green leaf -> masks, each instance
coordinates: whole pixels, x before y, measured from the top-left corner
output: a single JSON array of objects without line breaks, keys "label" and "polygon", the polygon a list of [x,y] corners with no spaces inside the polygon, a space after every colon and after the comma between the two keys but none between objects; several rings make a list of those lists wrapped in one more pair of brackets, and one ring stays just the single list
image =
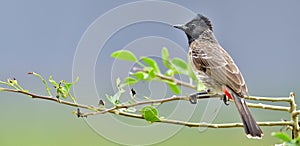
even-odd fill
[{"label": "green leaf", "polygon": [[166,76],[173,77],[175,73],[174,74],[174,70],[170,69],[168,69],[165,74]]},{"label": "green leaf", "polygon": [[125,78],[124,82],[120,85],[121,89],[123,87],[132,85],[138,82],[138,80],[135,80],[137,79],[130,77],[126,77],[128,78]]},{"label": "green leaf", "polygon": [[120,50],[113,52],[111,55],[111,57],[121,60],[129,61],[133,62],[137,62],[138,61],[135,55],[131,52],[127,50]]},{"label": "green leaf", "polygon": [[58,85],[55,80],[54,81],[51,75],[49,78],[49,82],[54,86],[55,86],[57,89]]},{"label": "green leaf", "polygon": [[56,90],[56,97],[59,98],[60,98],[61,95],[63,98],[66,98],[66,95],[64,93],[66,92],[64,88],[61,86],[63,81],[64,80],[60,81],[60,82],[57,87]]},{"label": "green leaf", "polygon": [[152,79],[156,77],[154,71],[155,70],[150,70],[149,73],[149,75]]},{"label": "green leaf", "polygon": [[169,55],[168,51],[166,47],[163,47],[161,52],[163,63],[164,64],[166,68],[170,69],[171,67],[169,63]]},{"label": "green leaf", "polygon": [[160,80],[168,84],[175,85],[176,85],[176,83],[172,81],[166,80]]},{"label": "green leaf", "polygon": [[189,62],[188,69],[188,74],[189,76],[192,80],[197,81],[198,80],[194,72],[190,63]]},{"label": "green leaf", "polygon": [[176,71],[178,71],[178,73],[182,74],[189,75],[188,68],[188,67],[185,61],[179,58],[173,58],[171,62],[174,67],[175,67]]},{"label": "green leaf", "polygon": [[120,78],[117,78],[116,81],[116,85],[118,88],[121,82]]},{"label": "green leaf", "polygon": [[119,99],[122,93],[121,92],[117,92],[114,96],[112,96],[111,100],[113,104],[116,104],[114,105],[119,104]]},{"label": "green leaf", "polygon": [[15,79],[10,79],[10,81],[14,87],[15,87],[19,90],[23,90],[24,92],[24,89],[19,85],[17,80]]},{"label": "green leaf", "polygon": [[19,82],[15,79],[7,79],[6,85],[10,86],[18,90],[26,91],[17,83]]},{"label": "green leaf", "polygon": [[146,106],[144,107],[143,107],[141,111],[143,116],[145,120],[151,123],[154,122],[160,121],[159,117],[158,116],[158,110],[154,107],[150,106]]},{"label": "green leaf", "polygon": [[64,81],[63,83],[67,90],[70,91],[70,87],[76,83],[78,82],[79,78],[80,77],[76,77],[76,79],[72,82],[69,83]]},{"label": "green leaf", "polygon": [[176,85],[168,83],[166,84],[168,84],[170,89],[171,89],[174,94],[180,94],[181,92],[180,88],[175,84]]},{"label": "green leaf", "polygon": [[112,96],[110,96],[107,94],[105,94],[105,95],[109,102],[110,101],[111,103],[115,103],[112,101]]},{"label": "green leaf", "polygon": [[112,104],[117,105],[121,102],[119,100],[121,96],[125,91],[124,89],[121,89],[112,96],[106,95],[107,98]]},{"label": "green leaf", "polygon": [[300,136],[298,136],[295,140],[295,142],[296,144],[300,144]]},{"label": "green leaf", "polygon": [[0,81],[0,84],[8,85],[8,83],[3,81]]},{"label": "green leaf", "polygon": [[205,86],[201,81],[197,81],[197,91],[200,91],[198,92],[203,91],[204,91],[206,87]]},{"label": "green leaf", "polygon": [[137,78],[135,79],[142,80],[146,80],[149,76],[147,73],[139,71],[140,72],[136,72],[131,75],[135,77]]},{"label": "green leaf", "polygon": [[63,86],[61,87],[62,89],[61,93],[62,91],[62,97],[66,98],[66,97],[70,95],[70,92],[71,86],[78,82],[79,78],[80,77],[76,77],[75,81],[69,83],[63,80],[62,82]]},{"label": "green leaf", "polygon": [[160,73],[159,67],[158,66],[155,60],[151,58],[147,57],[141,57],[141,60],[146,63],[149,67],[152,67],[155,73]]},{"label": "green leaf", "polygon": [[136,112],[136,108],[134,107],[128,107],[130,108],[126,108],[124,111],[133,113]]},{"label": "green leaf", "polygon": [[65,88],[67,87],[62,86],[60,91],[59,91],[62,96],[62,97],[66,99],[68,97],[69,93],[67,90],[69,90]]},{"label": "green leaf", "polygon": [[52,96],[51,91],[51,90],[48,85],[46,81],[42,76],[37,73],[33,72],[29,72],[28,74],[31,74],[39,78],[43,83],[47,91],[49,96]]},{"label": "green leaf", "polygon": [[150,78],[150,79],[154,79],[156,76],[156,75],[153,68],[151,67],[145,67],[144,69],[147,71]]},{"label": "green leaf", "polygon": [[273,136],[278,138],[285,142],[291,142],[291,138],[289,137],[290,136],[285,133],[279,132],[273,132],[272,135]]}]

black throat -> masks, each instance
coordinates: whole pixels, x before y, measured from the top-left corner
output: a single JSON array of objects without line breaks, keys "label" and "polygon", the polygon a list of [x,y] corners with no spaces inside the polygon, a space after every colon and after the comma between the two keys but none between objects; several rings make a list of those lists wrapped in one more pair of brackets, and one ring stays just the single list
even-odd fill
[{"label": "black throat", "polygon": [[189,46],[192,42],[196,40],[196,39],[192,37],[189,35],[187,35],[188,41]]}]

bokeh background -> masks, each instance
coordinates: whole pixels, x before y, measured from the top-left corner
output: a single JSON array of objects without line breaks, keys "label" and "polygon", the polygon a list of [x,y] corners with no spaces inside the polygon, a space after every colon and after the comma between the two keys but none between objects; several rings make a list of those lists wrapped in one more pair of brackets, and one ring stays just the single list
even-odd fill
[{"label": "bokeh background", "polygon": [[[251,95],[268,96],[288,96],[290,91],[294,91],[298,96],[300,79],[299,58],[300,51],[298,46],[300,29],[299,28],[300,23],[299,18],[300,11],[298,7],[300,2],[295,0],[287,1],[261,1],[257,0],[251,1],[194,1],[190,0],[184,1],[169,1],[179,4],[197,13],[204,14],[210,18],[214,26],[215,34],[219,42],[232,56],[243,73]],[[40,1],[34,0],[22,1],[14,0],[6,1],[2,0],[0,6],[0,72],[0,79],[15,78],[27,89],[35,93],[46,94],[40,81],[26,73],[32,71],[38,72],[46,77],[52,74],[56,80],[72,80],[72,68],[75,51],[80,39],[91,23],[106,12],[118,6],[132,1],[125,2],[120,0],[108,1],[81,1],[77,0],[61,1]],[[58,104],[45,101],[31,99],[25,96],[8,93],[0,93],[0,145],[10,146],[17,145],[43,146],[78,145],[119,145],[100,136],[90,128],[85,121],[70,114],[75,108],[63,106]],[[97,88],[100,94],[111,92],[111,88],[102,83],[111,82],[111,77],[106,78],[108,72],[104,71],[111,69],[109,65],[101,65],[102,61],[108,64],[113,63],[113,59],[109,57],[110,53],[123,47],[136,38],[156,35],[163,36],[176,42],[187,52],[187,41],[183,33],[164,24],[152,23],[134,24],[120,31],[112,36],[111,40],[107,42],[95,66]],[[181,145],[185,144],[194,145],[271,145],[279,141],[269,135],[274,131],[279,131],[281,127],[262,127],[265,135],[263,140],[249,140],[245,137],[241,128],[223,129],[210,129],[203,133],[199,133],[197,129],[183,127],[176,135],[157,145]],[[276,111],[263,111],[259,109],[251,109],[257,121],[288,119],[288,114]],[[240,121],[234,106],[222,106],[215,123],[225,122]],[[197,121],[197,117],[195,116],[191,119]],[[112,126],[111,130],[118,132]]]}]

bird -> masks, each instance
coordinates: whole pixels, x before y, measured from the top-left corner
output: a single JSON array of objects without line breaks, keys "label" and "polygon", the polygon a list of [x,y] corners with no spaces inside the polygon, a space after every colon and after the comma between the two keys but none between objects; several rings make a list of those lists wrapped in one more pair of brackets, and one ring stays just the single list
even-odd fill
[{"label": "bird", "polygon": [[206,88],[205,93],[220,94],[232,101],[233,100],[235,104],[240,116],[243,123],[245,133],[248,138],[261,139],[263,135],[262,131],[253,117],[248,107],[244,98],[248,96],[248,90],[244,79],[239,69],[228,52],[221,47],[214,35],[213,28],[211,22],[208,17],[198,14],[192,20],[183,25],[174,25],[174,27],[178,29],[183,31],[187,37],[189,46],[188,54],[192,69],[198,79],[204,84]]}]

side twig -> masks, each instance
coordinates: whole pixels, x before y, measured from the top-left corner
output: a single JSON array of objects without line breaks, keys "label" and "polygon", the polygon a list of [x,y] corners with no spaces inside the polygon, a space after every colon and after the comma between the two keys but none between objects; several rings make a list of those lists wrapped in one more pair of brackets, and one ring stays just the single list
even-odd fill
[{"label": "side twig", "polygon": [[[165,75],[155,73],[155,76],[160,79],[163,80],[165,80],[173,82],[177,85],[182,86],[193,89],[197,90],[197,87],[189,83],[187,83],[172,77],[164,76]],[[148,71],[140,68],[135,67],[134,66],[133,71],[137,72],[140,71],[145,73],[149,73]]]}]

